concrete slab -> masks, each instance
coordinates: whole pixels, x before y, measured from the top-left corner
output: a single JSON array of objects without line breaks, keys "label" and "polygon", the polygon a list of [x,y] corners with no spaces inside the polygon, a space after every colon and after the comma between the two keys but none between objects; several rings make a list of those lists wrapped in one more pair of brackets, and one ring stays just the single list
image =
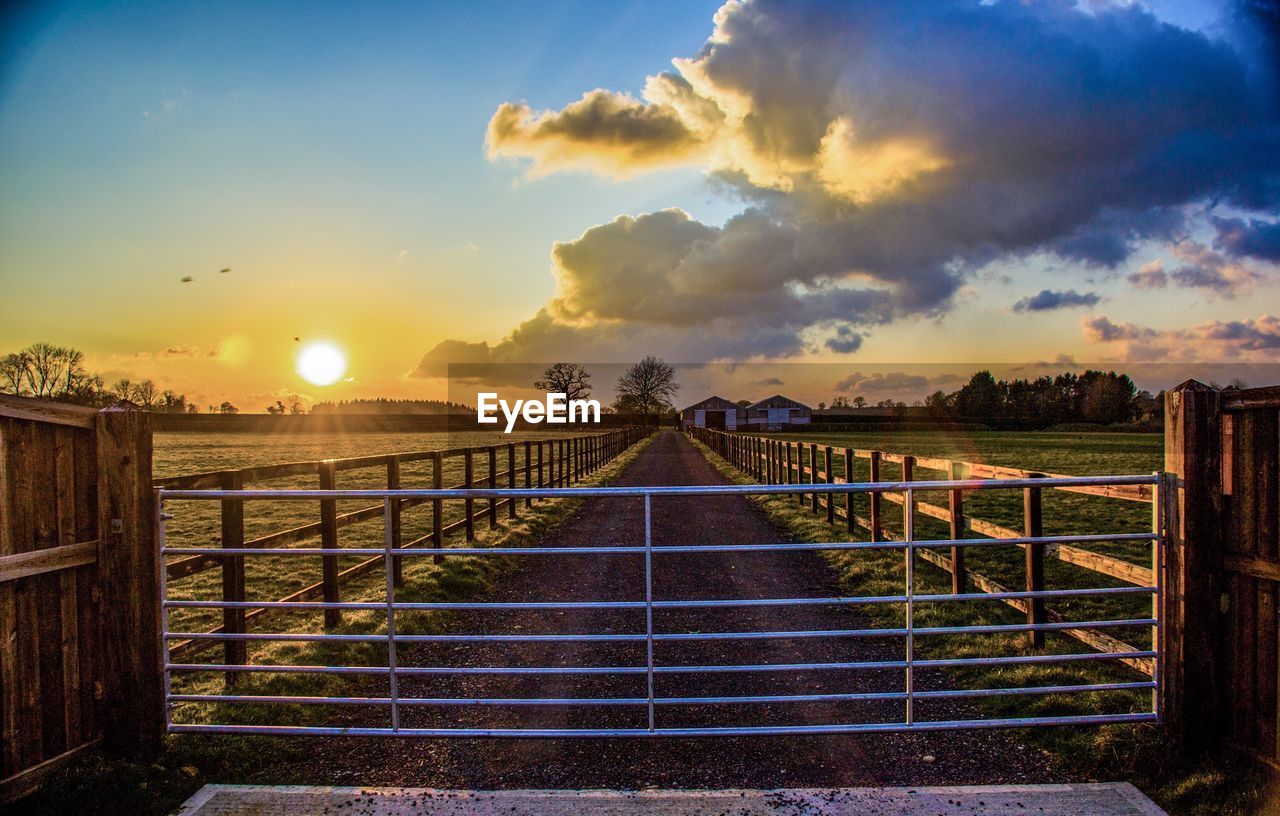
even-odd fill
[{"label": "concrete slab", "polygon": [[467,791],[415,788],[384,788],[206,785],[179,810],[178,816],[459,816],[477,814],[512,816],[634,816],[656,812],[676,816],[891,816],[975,816],[991,814],[1025,814],[1041,816],[1163,816],[1163,811],[1127,782],[1098,784],[970,786],[945,787],[679,791],[533,790]]}]

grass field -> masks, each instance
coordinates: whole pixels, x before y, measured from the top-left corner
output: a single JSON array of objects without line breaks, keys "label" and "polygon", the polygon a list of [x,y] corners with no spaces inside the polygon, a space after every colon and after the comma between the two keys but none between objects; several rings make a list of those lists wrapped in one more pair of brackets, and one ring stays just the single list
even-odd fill
[{"label": "grass field", "polygon": [[[1023,740],[1048,752],[1073,777],[1132,780],[1173,813],[1250,815],[1258,807],[1265,781],[1245,763],[1236,764],[1229,758],[1187,758],[1172,756],[1155,726],[1050,727],[1024,731]],[[958,437],[941,432],[774,434],[778,438],[819,445],[819,462],[824,461],[823,445],[832,445],[835,475],[845,476],[842,453],[845,447],[997,465],[1069,475],[1126,475],[1150,473],[1162,467],[1162,436],[1141,434],[973,433]],[[1095,662],[950,669],[943,683],[948,687],[997,688],[1127,682],[1150,679],[1114,661]],[[1045,533],[1111,533],[1151,529],[1151,504],[1046,490],[1043,503]],[[1053,716],[1150,710],[1151,698],[1146,690],[988,697],[980,705],[989,717]],[[825,557],[848,595],[895,595],[903,592],[905,567],[901,550],[830,553]],[[916,639],[917,658],[948,658],[1030,654],[1025,634],[935,636]],[[1023,623],[1026,615],[999,601],[917,605],[916,627]],[[804,541],[844,540],[843,521],[835,534],[823,512],[816,514],[793,497],[756,499],[773,520]],[[1149,616],[1152,607],[1145,595],[1126,598],[1051,600],[1048,605],[1075,620]],[[1016,547],[970,548],[966,566],[1016,590],[1025,583],[1024,552]],[[1022,524],[1021,491],[985,491],[965,495],[966,514],[1019,530]],[[1048,557],[1045,563],[1046,589],[1121,586],[1123,582]],[[916,593],[949,593],[950,575],[919,558],[915,565]],[[1142,543],[1090,543],[1087,548],[1149,566],[1152,551]],[[864,607],[879,627],[901,626],[903,611],[898,605]],[[1061,634],[1047,633],[1046,653],[1089,652],[1090,648]],[[1140,649],[1150,648],[1150,630],[1145,627],[1106,631]],[[946,523],[916,515],[917,537],[949,538]],[[901,532],[902,507],[885,502],[882,511],[886,526]],[[703,446],[711,461],[736,482],[752,481]],[[854,458],[853,479],[868,479],[868,460]],[[883,464],[880,479],[900,479],[901,465]],[[855,497],[854,512],[869,516],[869,498]],[[921,494],[917,500],[946,505],[945,494]],[[919,469],[915,479],[946,478],[942,473]],[[865,540],[868,533],[860,528],[854,539]]]},{"label": "grass field", "polygon": [[[524,466],[522,441],[565,437],[566,433],[454,433],[269,435],[246,433],[158,433],[154,442],[154,476],[158,478],[270,464],[456,448],[498,445],[497,472],[507,470],[505,444],[517,443],[517,470]],[[250,600],[276,600],[322,580],[320,558],[255,557],[246,560],[246,598]],[[195,547],[220,545],[220,504],[216,501],[170,501],[165,509],[174,516],[165,526],[170,546]],[[245,540],[319,520],[319,503],[254,501],[245,504]],[[221,569],[211,569],[170,583],[169,597],[182,600],[216,600],[222,596]],[[341,547],[383,546],[383,526],[381,516],[339,529],[338,540]],[[171,618],[174,631],[205,631],[221,623],[220,610],[175,610]],[[337,473],[337,488],[386,488],[386,469],[381,466]],[[402,517],[402,533],[405,543],[430,532],[433,524],[430,504],[404,509]],[[431,461],[416,461],[402,465],[401,487],[432,487]],[[265,488],[317,488],[316,476],[292,476],[244,485]],[[446,488],[464,482],[464,459],[460,456],[444,460],[443,479]],[[463,502],[445,502],[444,524],[463,518]],[[488,476],[487,457],[477,454],[473,473],[478,481]],[[338,501],[338,514],[370,506],[368,501]],[[339,570],[358,564],[367,557],[339,558]],[[294,546],[319,546],[316,538]],[[522,471],[517,484],[524,485]],[[476,502],[477,512],[485,503]],[[478,529],[488,522],[477,521]]]},{"label": "grass field", "polygon": [[[1163,461],[1163,436],[1154,434],[1077,434],[986,432],[982,433],[919,432],[776,434],[780,438],[819,446],[820,467],[824,467],[824,445],[833,447],[833,469],[838,477],[846,477],[843,450],[851,448],[1019,468],[1061,475],[1142,475],[1161,469]],[[1045,535],[1096,534],[1144,532],[1152,529],[1152,508],[1150,504],[1047,489],[1042,496]],[[967,568],[1013,589],[1023,588],[1025,578],[1023,550],[1016,547],[986,547],[967,550]],[[965,515],[1018,531],[1023,527],[1023,495],[1016,491],[976,491],[965,496]],[[1151,608],[1146,597],[1132,596],[1125,599],[1081,598],[1055,601],[1048,604],[1076,620],[1122,612],[1132,618],[1148,617]],[[1050,558],[1045,559],[1046,588],[1125,586],[1124,582]],[[1087,549],[1148,567],[1152,564],[1152,547],[1144,542],[1102,542],[1089,544]],[[919,514],[915,520],[917,537],[943,539],[950,537],[947,523]],[[1149,631],[1111,632],[1140,649],[1149,647]],[[888,525],[901,530],[901,507],[884,501],[881,508]],[[870,460],[854,457],[853,480],[864,481],[870,479]],[[918,492],[917,501],[947,506],[946,492]],[[888,462],[881,464],[881,479],[901,479],[903,466]],[[870,515],[870,496],[854,497],[854,512],[865,518]],[[948,474],[917,467],[915,480],[946,479]],[[931,567],[924,575],[942,572]]]}]

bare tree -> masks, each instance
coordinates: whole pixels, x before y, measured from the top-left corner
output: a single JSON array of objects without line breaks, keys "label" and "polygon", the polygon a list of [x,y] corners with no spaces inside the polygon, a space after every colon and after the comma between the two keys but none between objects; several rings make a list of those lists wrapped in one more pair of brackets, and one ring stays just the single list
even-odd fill
[{"label": "bare tree", "polygon": [[675,381],[675,369],[669,364],[655,356],[646,356],[643,360],[629,367],[619,379],[615,387],[619,403],[633,405],[645,415],[646,423],[651,412],[669,407],[680,388]]},{"label": "bare tree", "polygon": [[32,343],[18,355],[25,356],[27,363],[24,373],[30,395],[41,398],[67,397],[80,391],[88,378],[83,366],[83,353],[77,350],[44,342]]},{"label": "bare tree", "polygon": [[591,392],[590,375],[581,365],[574,363],[558,362],[546,369],[543,374],[543,379],[534,383],[535,388],[551,393],[565,393],[568,400],[589,398]]},{"label": "bare tree", "polygon": [[4,392],[20,396],[27,394],[26,383],[27,373],[30,363],[25,351],[10,353],[0,359],[0,386],[4,386]]},{"label": "bare tree", "polygon": [[137,384],[134,389],[135,400],[139,406],[147,410],[152,410],[160,403],[160,392],[154,381],[147,379]]},{"label": "bare tree", "polygon": [[128,401],[132,401],[135,393],[135,386],[128,378],[121,378],[111,386],[111,390],[115,395],[118,400]]}]

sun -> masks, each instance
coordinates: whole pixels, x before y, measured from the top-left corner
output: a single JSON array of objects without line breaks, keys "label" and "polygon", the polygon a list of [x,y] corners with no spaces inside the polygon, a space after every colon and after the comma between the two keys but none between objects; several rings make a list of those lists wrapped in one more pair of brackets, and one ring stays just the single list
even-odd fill
[{"label": "sun", "polygon": [[335,345],[325,342],[317,342],[305,346],[298,355],[296,363],[296,370],[299,375],[312,384],[319,386],[332,385],[342,378],[347,368],[347,362],[344,353]]}]

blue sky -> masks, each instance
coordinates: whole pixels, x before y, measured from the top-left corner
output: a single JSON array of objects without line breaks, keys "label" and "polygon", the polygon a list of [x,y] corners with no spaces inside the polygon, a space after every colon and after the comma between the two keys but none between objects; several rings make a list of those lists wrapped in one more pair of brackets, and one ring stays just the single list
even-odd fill
[{"label": "blue sky", "polygon": [[[649,76],[682,76],[671,60],[696,57],[711,36],[718,3],[291,4],[221,3],[53,4],[30,8],[7,20],[0,86],[0,264],[0,350],[43,339],[80,346],[108,374],[160,377],[190,391],[252,400],[305,388],[293,372],[294,337],[328,339],[347,349],[353,377],[316,397],[439,392],[423,357],[537,361],[556,353],[609,362],[649,344],[683,361],[784,359],[849,364],[980,360],[1143,359],[1197,325],[1239,323],[1254,334],[1253,348],[1218,347],[1217,356],[1271,362],[1264,317],[1278,311],[1271,259],[1231,255],[1213,244],[1222,231],[1213,218],[1267,227],[1277,216],[1270,203],[1244,208],[1196,194],[1148,196],[1114,193],[1045,214],[1066,224],[1058,236],[1019,237],[997,252],[973,244],[1004,237],[976,235],[920,261],[941,264],[929,279],[852,255],[821,275],[779,271],[759,297],[799,297],[812,321],[788,321],[727,303],[750,288],[748,270],[703,305],[707,320],[588,294],[608,270],[572,266],[570,249],[584,257],[589,230],[609,256],[668,257],[654,247],[616,244],[618,215],[639,219],[675,208],[689,216],[682,229],[698,246],[725,247],[731,219],[761,207],[776,228],[813,223],[815,211],[791,221],[799,187],[837,166],[762,168],[760,156],[722,153],[747,131],[718,132],[679,156],[635,141],[645,160],[609,158],[607,140],[628,139],[606,117],[663,113],[645,89]],[[839,94],[786,114],[823,113],[829,148],[848,135],[842,167],[890,163],[888,176],[831,182],[823,194],[872,211],[885,198],[931,195],[930,181],[965,165],[955,120],[922,123],[910,94],[939,74],[913,74],[884,84],[895,103],[878,111],[886,138],[870,143],[865,106],[867,65],[847,65],[831,39],[812,45],[842,75]],[[557,142],[534,134],[531,118],[487,154],[486,129],[508,102],[556,124],[576,124],[571,106],[599,90],[604,129]],[[1152,2],[1154,16],[1226,44],[1221,4]],[[1061,241],[1080,242],[1107,231],[1134,235],[1123,261],[1104,267],[1061,254]],[[1076,305],[1029,314],[1012,306],[1043,291],[1094,293],[1096,308]],[[785,73],[787,40],[760,36],[761,77]],[[928,27],[903,15],[897,22],[835,20],[886,38],[900,36],[900,24]],[[721,48],[722,64],[740,67],[751,53],[745,26]],[[656,288],[693,262],[677,252],[667,269],[625,270],[631,281],[653,273]],[[736,77],[726,70],[699,99],[727,106]],[[767,81],[752,84],[748,122],[766,122]],[[1216,288],[1178,283],[1187,264],[1218,274]],[[836,14],[819,3],[763,11],[793,17]],[[1138,286],[1129,277],[1159,261],[1167,284]],[[1099,53],[1136,47],[1138,34],[1093,42]],[[960,50],[961,71],[982,77],[981,55]],[[1178,211],[1179,229],[1132,225]],[[983,107],[979,86],[954,104]],[[1021,88],[995,89],[1016,105]],[[572,161],[549,158],[548,150],[572,151]],[[1037,58],[1009,49],[1009,64]]]}]

